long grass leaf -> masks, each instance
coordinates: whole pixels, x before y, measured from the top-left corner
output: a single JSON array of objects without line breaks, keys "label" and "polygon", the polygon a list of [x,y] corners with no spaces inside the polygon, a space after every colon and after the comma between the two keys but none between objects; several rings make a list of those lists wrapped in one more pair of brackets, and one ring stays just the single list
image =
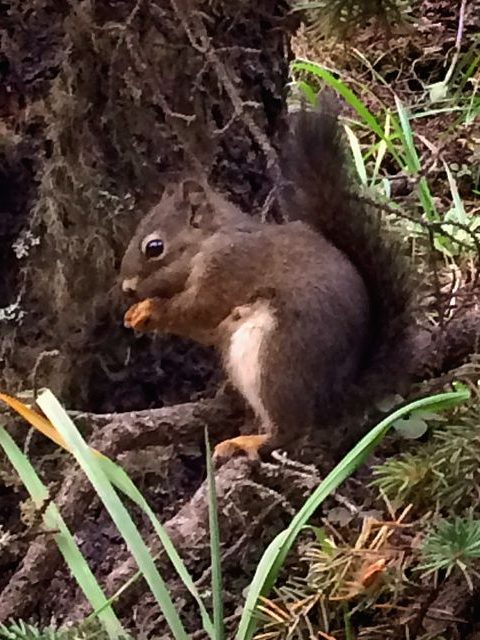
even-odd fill
[{"label": "long grass leaf", "polygon": [[73,454],[99,496],[121,535],[124,539],[130,552],[134,558],[159,606],[172,633],[175,640],[188,640],[188,636],[176,610],[166,585],[156,567],[151,554],[127,510],[121,501],[99,462],[99,458],[94,455],[73,423],[51,391],[45,390],[40,395],[36,401],[47,417],[56,427],[71,449]]},{"label": "long grass leaf", "polygon": [[20,415],[28,422],[38,430],[58,445],[69,451],[68,445],[47,419],[17,399],[4,393],[0,393],[0,399]]},{"label": "long grass leaf", "polygon": [[384,140],[391,154],[401,166],[402,161],[390,139],[385,138],[383,129],[376,118],[360,99],[356,96],[354,92],[340,80],[336,78],[332,73],[323,67],[315,63],[305,60],[298,59],[291,63],[291,67],[292,71],[305,71],[313,74],[322,79],[333,89],[342,96],[345,100],[356,112],[374,133],[380,138]]},{"label": "long grass leaf", "polygon": [[367,186],[368,182],[367,172],[363,156],[361,150],[359,141],[357,137],[349,126],[345,124],[344,126],[352,151],[354,159],[355,166],[361,182],[365,186]]},{"label": "long grass leaf", "polygon": [[399,98],[395,95],[395,101],[401,127],[403,141],[406,153],[406,157],[408,169],[413,173],[416,173],[420,170],[421,166],[413,138],[413,132],[411,127],[407,110]]},{"label": "long grass leaf", "polygon": [[468,225],[469,220],[466,214],[463,202],[458,190],[458,187],[455,179],[449,167],[445,161],[443,162],[447,177],[452,197],[456,212],[457,221],[463,224]]},{"label": "long grass leaf", "polygon": [[168,557],[185,586],[196,601],[199,608],[203,626],[210,638],[214,638],[214,626],[196,586],[183,561],[177,551],[167,532],[158,519],[148,503],[124,470],[108,458],[103,457],[100,462],[102,468],[109,479],[112,483],[142,509],[149,519]]},{"label": "long grass leaf", "polygon": [[277,535],[267,548],[259,564],[249,589],[244,608],[236,636],[236,640],[251,640],[256,627],[255,609],[260,597],[268,595],[276,580],[281,567],[298,534],[325,499],[346,479],[355,471],[384,437],[392,425],[401,418],[416,410],[428,410],[433,406],[436,410],[453,406],[467,400],[470,396],[468,390],[461,390],[420,399],[398,409],[375,426],[343,459],[327,476],[308,499],[300,510],[293,518],[288,528]]},{"label": "long grass leaf", "polygon": [[[149,519],[171,562],[184,584],[198,604],[203,626],[210,638],[214,638],[214,627],[203,601],[194,582],[171,540],[168,534],[143,496],[124,470],[104,455],[94,449],[89,448],[99,459],[99,463],[110,482],[127,496],[133,502],[142,509]],[[0,399],[26,419],[29,423],[55,442],[71,453],[70,447],[64,439],[47,419],[25,405],[17,399],[5,394],[0,394]]]},{"label": "long grass leaf", "polygon": [[[395,99],[401,130],[399,131],[402,140],[405,152],[405,159],[408,170],[414,175],[418,175],[421,171],[421,164],[414,142],[412,129],[410,123],[410,119],[406,109],[397,95]],[[420,199],[428,220],[437,220],[438,216],[435,203],[425,176],[421,176],[418,185]]]},{"label": "long grass leaf", "polygon": [[[97,617],[105,628],[110,638],[126,637],[126,633],[122,627],[107,598],[101,589],[54,502],[50,502],[42,516],[46,529],[53,532],[54,539],[71,572],[93,609],[98,610]],[[4,428],[0,426],[0,444],[10,462],[18,474],[37,508],[41,510],[43,503],[49,499],[48,491],[25,454],[21,451],[10,435]]]},{"label": "long grass leaf", "polygon": [[391,117],[389,113],[386,114],[384,133],[384,138],[381,139],[378,145],[374,169],[371,182],[372,187],[376,181],[384,158],[387,150],[387,145],[385,141],[387,139],[389,139],[390,133],[390,121]]},{"label": "long grass leaf", "polygon": [[314,89],[306,82],[301,80],[298,80],[291,83],[291,84],[296,86],[300,90],[311,105],[315,105],[317,101],[317,95]]},{"label": "long grass leaf", "polygon": [[209,523],[211,555],[212,592],[215,634],[215,640],[223,640],[225,635],[223,607],[223,596],[221,558],[220,535],[218,517],[218,510],[215,480],[215,475],[212,466],[211,452],[207,429],[205,429],[207,476],[209,499]]}]

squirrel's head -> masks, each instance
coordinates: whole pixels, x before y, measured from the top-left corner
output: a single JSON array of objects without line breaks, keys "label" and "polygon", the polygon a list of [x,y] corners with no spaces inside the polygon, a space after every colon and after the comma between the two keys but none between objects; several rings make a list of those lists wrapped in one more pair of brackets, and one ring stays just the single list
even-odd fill
[{"label": "squirrel's head", "polygon": [[191,259],[196,253],[203,239],[215,232],[216,229],[237,217],[239,212],[236,208],[196,179],[187,179],[167,186],[160,201],[140,222],[128,246],[122,261],[120,272],[123,292],[135,293],[143,281],[158,270],[171,265],[179,266],[183,261],[187,270]]}]

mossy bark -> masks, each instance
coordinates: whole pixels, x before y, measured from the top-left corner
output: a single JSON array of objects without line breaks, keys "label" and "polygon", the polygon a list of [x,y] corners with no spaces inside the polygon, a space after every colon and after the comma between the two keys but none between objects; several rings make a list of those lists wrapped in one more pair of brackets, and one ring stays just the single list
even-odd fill
[{"label": "mossy bark", "polygon": [[[1,107],[4,120],[0,134],[0,183],[4,192],[0,212],[0,248],[2,275],[0,306],[3,312],[0,354],[3,363],[0,384],[11,391],[34,384],[51,387],[71,405],[101,410],[137,408],[188,399],[192,392],[204,389],[215,367],[191,345],[163,342],[161,352],[164,364],[159,376],[159,349],[144,339],[135,342],[121,327],[122,307],[115,295],[118,261],[135,224],[151,203],[160,197],[164,183],[181,170],[202,167],[212,181],[249,212],[261,211],[269,193],[275,162],[274,144],[285,114],[285,90],[289,59],[287,4],[273,0],[243,0],[236,2],[189,0],[60,3],[54,0],[35,0],[31,3],[13,2],[5,12],[1,43],[0,71],[4,81]],[[35,367],[42,352],[55,352]]]}]

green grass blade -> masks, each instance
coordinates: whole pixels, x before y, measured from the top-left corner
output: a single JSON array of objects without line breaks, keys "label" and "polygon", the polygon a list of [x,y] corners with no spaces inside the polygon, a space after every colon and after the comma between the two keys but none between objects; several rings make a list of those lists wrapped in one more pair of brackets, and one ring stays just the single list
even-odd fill
[{"label": "green grass blade", "polygon": [[452,198],[456,212],[457,221],[465,225],[468,225],[469,220],[467,215],[465,211],[464,205],[459,193],[457,184],[455,179],[449,167],[445,161],[443,163],[446,172]]},{"label": "green grass blade", "polygon": [[183,561],[179,555],[167,532],[158,519],[148,503],[124,470],[107,457],[103,457],[98,459],[104,472],[112,484],[125,494],[133,502],[142,509],[149,519],[168,557],[185,586],[196,601],[199,608],[203,626],[210,638],[214,639],[214,626],[201,597]]},{"label": "green grass blade", "polygon": [[332,73],[321,66],[315,63],[305,60],[298,59],[291,64],[291,71],[305,71],[313,74],[325,81],[328,85],[343,97],[346,101],[356,112],[374,133],[380,138],[384,140],[391,154],[401,167],[402,161],[390,139],[385,137],[383,129],[376,118],[360,99],[356,96],[354,92],[340,80],[336,78]]},{"label": "green grass blade", "polygon": [[[408,169],[412,174],[417,175],[421,172],[421,163],[414,143],[413,134],[408,113],[398,96],[395,96],[395,100],[401,129],[400,133],[405,152],[405,161]],[[421,203],[428,220],[437,220],[438,216],[434,200],[426,179],[423,175],[419,180],[418,186]]]},{"label": "green grass blade", "polygon": [[211,452],[207,429],[205,431],[207,475],[209,498],[209,522],[211,555],[212,589],[213,609],[215,633],[215,640],[221,640],[225,637],[223,605],[223,593],[221,563],[220,535],[218,517],[218,510],[215,481],[215,476],[212,466]]},{"label": "green grass blade", "polygon": [[413,138],[413,132],[410,123],[407,111],[400,99],[395,95],[395,101],[401,127],[402,135],[402,139],[406,153],[405,156],[408,169],[413,173],[420,171],[421,166]]},{"label": "green grass blade", "polygon": [[430,188],[426,179],[423,175],[419,181],[419,189],[420,199],[424,210],[429,220],[432,221],[438,220],[439,216],[436,207],[435,202],[431,193]]},{"label": "green grass blade", "polygon": [[165,583],[158,572],[151,554],[127,510],[121,501],[99,462],[100,458],[92,452],[73,423],[51,391],[46,390],[37,398],[37,403],[42,410],[71,448],[74,456],[95,489],[123,538],[157,601],[175,640],[188,640],[188,636],[172,601]]},{"label": "green grass blade", "polygon": [[355,166],[361,182],[364,186],[368,186],[368,181],[367,172],[363,156],[361,150],[359,141],[357,137],[352,130],[348,125],[343,125],[346,132],[353,155],[354,159]]},{"label": "green grass blade", "polygon": [[331,87],[340,94],[365,122],[369,127],[373,131],[380,137],[383,137],[383,130],[376,118],[356,95],[342,81],[338,79],[329,71],[323,67],[315,63],[305,60],[296,60],[291,65],[292,71],[305,71],[313,74],[325,81]]},{"label": "green grass blade", "polygon": [[365,436],[361,440],[325,478],[294,517],[288,528],[277,535],[267,548],[259,564],[249,589],[243,612],[235,638],[239,640],[251,640],[256,627],[255,608],[260,596],[268,594],[275,582],[282,565],[298,534],[325,499],[346,479],[355,471],[384,437],[394,422],[413,411],[422,410],[430,410],[432,406],[437,410],[450,407],[465,401],[470,397],[468,390],[461,390],[420,399],[398,409],[379,423]]},{"label": "green grass blade", "polygon": [[391,117],[389,113],[387,112],[385,120],[384,137],[379,141],[376,157],[371,183],[372,186],[374,186],[380,171],[381,166],[385,156],[387,149],[386,139],[390,139],[390,123]]},{"label": "green grass blade", "polygon": [[[109,480],[113,484],[143,510],[152,524],[157,535],[163,546],[166,553],[186,587],[198,603],[204,629],[212,639],[214,634],[213,624],[197,589],[183,562],[171,541],[166,530],[162,526],[145,499],[123,469],[98,452],[94,452],[98,461]],[[1,399],[50,439],[68,450],[68,446],[55,429],[45,418],[30,410],[15,398],[0,394]]]},{"label": "green grass blade", "polygon": [[[43,522],[48,530],[57,531],[54,535],[55,541],[71,572],[93,609],[98,610],[97,617],[105,628],[110,638],[126,637],[127,633],[123,629],[106,596],[101,589],[54,502],[50,502],[43,515]],[[41,509],[43,502],[49,498],[48,491],[28,459],[4,428],[0,426],[0,444],[10,462],[18,474],[37,508]]]},{"label": "green grass blade", "polygon": [[451,106],[447,107],[425,110],[420,112],[412,113],[410,116],[410,120],[414,120],[419,119],[426,118],[444,113],[466,112],[466,106]]},{"label": "green grass blade", "polygon": [[297,86],[296,87],[300,90],[311,105],[316,105],[317,101],[317,95],[315,91],[307,82],[300,80],[294,82],[290,84]]},{"label": "green grass blade", "polygon": [[84,621],[86,623],[98,616],[99,613],[106,607],[118,600],[122,594],[130,588],[136,581],[142,577],[142,573],[139,570],[131,576],[127,581],[120,586],[114,594],[110,596],[106,602],[100,607],[87,616]]}]

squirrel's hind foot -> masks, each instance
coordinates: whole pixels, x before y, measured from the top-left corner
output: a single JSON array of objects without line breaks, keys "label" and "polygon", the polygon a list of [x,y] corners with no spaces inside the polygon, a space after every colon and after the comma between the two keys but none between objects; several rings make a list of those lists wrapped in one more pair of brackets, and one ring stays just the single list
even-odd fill
[{"label": "squirrel's hind foot", "polygon": [[239,453],[245,453],[250,460],[258,460],[260,448],[268,441],[268,435],[244,435],[225,440],[220,443],[215,447],[213,457],[214,461],[224,460],[228,459]]}]

